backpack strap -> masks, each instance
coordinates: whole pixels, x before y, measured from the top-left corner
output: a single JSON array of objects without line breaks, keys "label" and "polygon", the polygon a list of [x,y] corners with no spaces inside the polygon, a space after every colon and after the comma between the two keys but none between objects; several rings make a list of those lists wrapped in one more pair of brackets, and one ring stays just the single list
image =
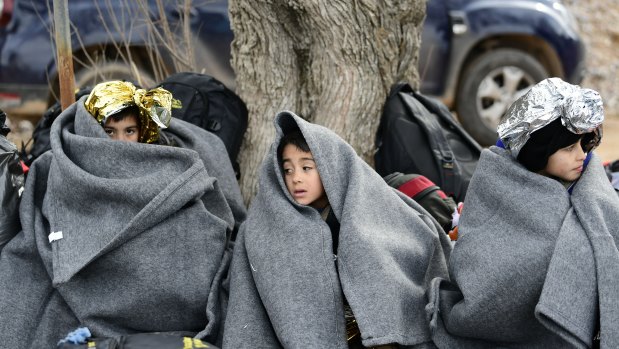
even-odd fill
[{"label": "backpack strap", "polygon": [[446,233],[451,230],[453,223],[453,214],[456,208],[456,204],[453,198],[446,196],[444,192],[433,182],[424,176],[417,174],[403,174],[399,172],[395,172],[384,177],[388,185],[395,188],[421,205],[439,224]]},{"label": "backpack strap", "polygon": [[407,82],[397,82],[391,87],[388,98],[391,98],[397,94],[402,92],[403,93],[407,93],[411,94],[415,92],[411,85]]},{"label": "backpack strap", "polygon": [[448,125],[448,127],[458,134],[467,144],[470,148],[476,150],[479,156],[482,150],[482,148],[476,140],[466,132],[462,128],[457,122],[447,107],[443,104],[437,101],[415,91],[412,91],[412,95],[427,109],[434,114]]},{"label": "backpack strap", "polygon": [[410,197],[418,201],[422,199],[427,195],[432,192],[436,191],[437,196],[442,199],[444,199],[447,197],[443,191],[434,183],[422,175],[416,175],[411,179],[396,188]]},{"label": "backpack strap", "polygon": [[399,95],[408,111],[409,116],[415,120],[424,130],[428,137],[429,144],[434,154],[441,177],[441,188],[449,195],[454,195],[459,185],[459,176],[456,175],[458,170],[455,166],[455,157],[438,121],[433,113],[429,113],[426,107],[417,100],[412,93],[401,92]]}]

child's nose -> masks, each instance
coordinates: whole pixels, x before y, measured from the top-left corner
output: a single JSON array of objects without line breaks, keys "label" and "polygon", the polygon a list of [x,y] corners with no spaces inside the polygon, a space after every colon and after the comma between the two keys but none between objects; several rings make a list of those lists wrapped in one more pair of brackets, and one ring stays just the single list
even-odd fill
[{"label": "child's nose", "polygon": [[583,159],[583,161],[586,157],[586,153],[582,148],[581,146],[577,146],[577,155],[578,159]]},{"label": "child's nose", "polygon": [[296,183],[300,183],[302,179],[301,175],[297,172],[295,171],[293,175],[293,182]]}]

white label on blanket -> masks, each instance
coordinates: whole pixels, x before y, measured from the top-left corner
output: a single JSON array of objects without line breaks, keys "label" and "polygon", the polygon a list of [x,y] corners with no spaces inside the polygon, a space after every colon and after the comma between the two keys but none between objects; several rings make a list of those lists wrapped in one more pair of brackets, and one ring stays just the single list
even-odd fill
[{"label": "white label on blanket", "polygon": [[50,243],[54,241],[59,240],[63,238],[63,234],[62,231],[58,231],[56,232],[52,232],[48,237]]}]

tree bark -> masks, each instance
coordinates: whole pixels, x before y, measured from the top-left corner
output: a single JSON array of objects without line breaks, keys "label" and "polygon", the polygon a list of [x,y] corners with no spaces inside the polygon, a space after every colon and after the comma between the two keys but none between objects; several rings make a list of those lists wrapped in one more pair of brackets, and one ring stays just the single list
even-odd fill
[{"label": "tree bark", "polygon": [[426,0],[399,1],[393,0],[229,0],[230,17],[235,37],[232,46],[232,65],[236,72],[237,92],[247,104],[249,112],[249,124],[240,156],[241,172],[241,189],[247,203],[256,193],[259,166],[274,137],[273,117],[280,111],[290,110],[310,121],[330,128],[351,144],[364,160],[373,164],[374,140],[383,104],[392,84],[398,81],[407,81],[417,87],[419,78],[417,68],[421,27],[425,14]]}]

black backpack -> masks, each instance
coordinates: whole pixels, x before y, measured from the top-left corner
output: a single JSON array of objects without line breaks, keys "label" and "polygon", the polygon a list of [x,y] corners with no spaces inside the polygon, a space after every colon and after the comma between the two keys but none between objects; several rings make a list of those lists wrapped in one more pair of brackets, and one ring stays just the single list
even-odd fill
[{"label": "black backpack", "polygon": [[[28,141],[33,142],[32,146],[28,154],[22,154],[24,162],[27,166],[30,166],[34,160],[51,148],[50,139],[50,134],[51,126],[55,119],[60,115],[62,111],[60,102],[57,101],[45,111],[41,118],[38,122],[33,132],[31,140]],[[83,96],[90,94],[92,87],[88,86],[78,90],[75,95],[76,101]]]},{"label": "black backpack", "polygon": [[6,138],[10,130],[5,123],[6,119],[6,114],[0,109],[0,202],[3,204],[0,207],[0,251],[21,229],[19,214],[20,197],[24,186],[24,173],[16,146]]},{"label": "black backpack", "polygon": [[241,146],[248,122],[248,112],[245,104],[240,97],[218,80],[208,75],[190,72],[181,72],[169,76],[158,85],[172,93],[173,97],[181,102],[183,108],[177,109],[172,109],[172,116],[187,121],[211,132],[218,136],[223,142],[228,152],[231,161],[238,177],[238,164],[236,160]]},{"label": "black backpack", "polygon": [[468,184],[477,164],[482,148],[457,122],[444,104],[415,92],[408,83],[398,83],[393,86],[385,103],[376,138],[375,170],[383,177],[394,172],[421,174],[436,184],[448,195],[453,197],[457,201],[464,201]]},{"label": "black backpack", "polygon": [[447,234],[453,228],[452,225],[453,214],[457,207],[452,197],[447,196],[441,189],[423,175],[413,174],[404,174],[396,172],[383,178],[388,185],[397,189],[421,205],[436,220]]}]

